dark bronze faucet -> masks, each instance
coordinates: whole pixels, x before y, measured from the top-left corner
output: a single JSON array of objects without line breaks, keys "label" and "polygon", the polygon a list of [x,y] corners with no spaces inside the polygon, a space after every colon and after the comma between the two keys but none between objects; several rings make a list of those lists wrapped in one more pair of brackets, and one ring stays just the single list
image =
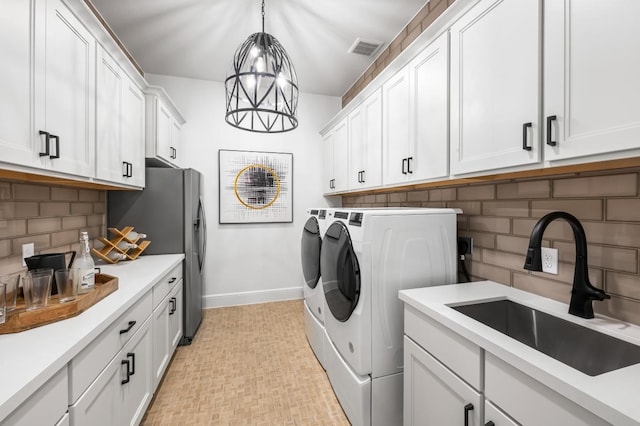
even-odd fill
[{"label": "dark bronze faucet", "polygon": [[592,285],[589,280],[587,262],[587,245],[585,232],[579,220],[569,213],[557,211],[546,215],[539,220],[534,227],[530,237],[529,247],[527,252],[524,269],[535,271],[542,271],[541,246],[543,234],[548,225],[556,219],[563,219],[568,222],[573,230],[576,248],[576,255],[574,276],[570,302],[569,313],[587,319],[594,318],[592,300],[599,300],[610,299],[610,295]]}]

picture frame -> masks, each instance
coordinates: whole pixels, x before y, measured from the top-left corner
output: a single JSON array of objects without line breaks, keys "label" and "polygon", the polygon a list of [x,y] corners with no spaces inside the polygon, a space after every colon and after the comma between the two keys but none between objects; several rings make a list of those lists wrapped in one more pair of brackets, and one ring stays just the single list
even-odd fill
[{"label": "picture frame", "polygon": [[228,150],[221,150],[219,152],[219,224],[269,223],[293,223],[293,153]]}]

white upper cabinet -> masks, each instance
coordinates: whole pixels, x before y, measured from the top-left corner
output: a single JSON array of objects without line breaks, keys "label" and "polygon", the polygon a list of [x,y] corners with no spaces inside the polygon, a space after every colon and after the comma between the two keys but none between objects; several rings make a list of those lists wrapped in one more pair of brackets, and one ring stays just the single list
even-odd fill
[{"label": "white upper cabinet", "polygon": [[448,34],[444,33],[428,46],[407,65],[383,85],[383,184],[389,185],[447,177],[448,170]]},{"label": "white upper cabinet", "polygon": [[112,59],[102,47],[98,46],[97,57],[96,106],[96,177],[108,181],[139,187],[144,187],[144,96],[140,90],[121,68],[116,61]]},{"label": "white upper cabinet", "polygon": [[539,118],[541,109],[540,91],[541,57],[541,0],[482,0],[451,26],[451,113],[450,117],[451,171],[452,175],[492,170],[538,163],[541,159]]},{"label": "white upper cabinet", "polygon": [[349,148],[348,157],[349,161],[348,172],[348,189],[355,190],[382,186],[382,122],[381,118],[382,108],[381,88],[371,95],[348,116],[349,142]]},{"label": "white upper cabinet", "polygon": [[640,28],[637,21],[640,14],[640,2],[633,0],[617,0],[607,2],[605,8],[601,2],[578,0],[558,0],[545,2],[544,87],[544,107],[545,127],[544,150],[545,160],[555,160],[634,149],[640,148]]},{"label": "white upper cabinet", "polygon": [[122,164],[128,168],[124,182],[139,187],[144,187],[145,181],[145,96],[138,86],[132,80],[128,79],[125,82],[123,98],[123,135]]},{"label": "white upper cabinet", "polygon": [[449,170],[449,149],[448,128],[449,106],[448,95],[449,69],[449,47],[448,32],[445,32],[426,48],[409,64],[410,76],[411,104],[409,121],[411,125],[410,132],[412,153],[410,153],[413,158],[411,165],[411,180],[422,180],[447,177]]},{"label": "white upper cabinet", "polygon": [[35,0],[3,1],[0,16],[0,55],[2,62],[0,69],[0,79],[3,83],[0,99],[0,150],[2,154],[2,161],[22,165],[31,165],[36,163],[37,155],[33,145],[36,141],[31,120],[31,106],[33,101],[32,82],[33,27],[32,25]]},{"label": "white upper cabinet", "polygon": [[348,120],[345,118],[325,134],[323,138],[323,159],[324,163],[323,176],[323,193],[328,194],[347,191],[348,187]]},{"label": "white upper cabinet", "polygon": [[40,136],[41,150],[44,166],[55,171],[82,176],[94,176],[95,120],[94,106],[95,62],[95,39],[68,8],[59,0],[46,0],[46,10],[36,9],[36,21],[35,116],[36,129],[47,133]]},{"label": "white upper cabinet", "polygon": [[185,121],[171,100],[162,88],[154,86],[148,86],[146,93],[146,157],[155,165],[174,167],[180,167],[181,157],[182,153],[181,148],[181,127]]}]

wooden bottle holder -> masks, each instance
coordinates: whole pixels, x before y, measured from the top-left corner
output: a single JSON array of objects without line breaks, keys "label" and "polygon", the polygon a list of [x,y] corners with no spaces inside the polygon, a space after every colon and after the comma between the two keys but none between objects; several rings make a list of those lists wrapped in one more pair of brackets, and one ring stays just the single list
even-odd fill
[{"label": "wooden bottle holder", "polygon": [[[98,238],[105,246],[99,250],[92,248],[92,253],[106,262],[114,264],[121,260],[120,258],[112,259],[108,256],[111,251],[126,255],[126,260],[134,260],[149,246],[150,241],[139,238],[132,240],[125,236],[132,231],[133,231],[134,227],[126,227],[121,230],[114,228],[107,228],[114,236],[111,240],[101,237]],[[123,241],[127,243],[132,243],[137,245],[137,248],[120,249],[117,245]]]}]

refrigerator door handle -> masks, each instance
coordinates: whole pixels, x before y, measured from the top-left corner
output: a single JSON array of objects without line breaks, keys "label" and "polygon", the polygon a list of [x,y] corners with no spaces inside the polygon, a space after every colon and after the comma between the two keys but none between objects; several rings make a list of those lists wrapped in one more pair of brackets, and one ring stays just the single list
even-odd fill
[{"label": "refrigerator door handle", "polygon": [[198,203],[197,224],[198,231],[200,235],[199,239],[201,246],[198,251],[198,255],[199,267],[201,273],[204,265],[204,261],[206,254],[207,239],[206,220],[205,213],[202,199],[200,198]]}]

